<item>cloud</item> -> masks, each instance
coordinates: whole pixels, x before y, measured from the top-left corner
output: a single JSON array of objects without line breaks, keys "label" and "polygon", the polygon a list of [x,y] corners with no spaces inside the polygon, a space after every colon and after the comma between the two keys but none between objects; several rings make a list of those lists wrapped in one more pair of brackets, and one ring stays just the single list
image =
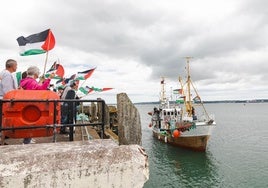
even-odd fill
[{"label": "cloud", "polygon": [[115,0],[103,1],[91,0],[73,1],[69,0],[47,1],[27,1],[11,0],[0,5],[0,13],[2,25],[0,51],[2,55],[0,59],[2,62],[11,57],[20,61],[19,68],[24,70],[33,63],[39,63],[42,70],[46,56],[24,57],[19,57],[16,38],[22,35],[25,36],[51,28],[56,38],[56,46],[49,54],[48,65],[58,59],[64,66],[68,75],[86,68],[98,67],[88,83],[105,87],[109,85],[117,89],[99,95],[104,97],[115,99],[112,95],[118,92],[125,92],[132,96],[134,101],[158,101],[159,83],[161,76],[165,76],[176,88],[179,75],[185,77],[186,56],[192,56],[190,64],[192,77],[197,87],[207,100],[230,98],[236,99],[253,97],[248,90],[255,90],[256,96],[267,98],[267,61],[268,43],[267,32],[267,16],[266,1],[241,0],[235,1],[220,1],[206,0],[202,1],[186,0],[178,1],[150,0],[146,1],[138,0],[129,0],[123,1]]}]

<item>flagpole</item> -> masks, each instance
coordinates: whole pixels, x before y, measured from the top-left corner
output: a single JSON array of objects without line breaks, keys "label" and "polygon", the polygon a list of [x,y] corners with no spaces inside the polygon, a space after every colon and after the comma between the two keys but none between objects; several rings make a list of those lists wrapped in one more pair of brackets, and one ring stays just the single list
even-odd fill
[{"label": "flagpole", "polygon": [[49,49],[51,40],[50,42],[51,37],[50,30],[49,28],[48,39],[48,46],[47,44],[48,48],[48,49],[45,50],[47,50],[46,55],[45,63],[44,68],[43,77],[45,74],[46,69],[48,58],[48,53]]},{"label": "flagpole", "polygon": [[45,75],[46,67],[48,59],[48,52],[47,50],[46,55],[44,67],[44,70],[43,75]]},{"label": "flagpole", "polygon": [[81,85],[80,87],[84,86],[83,85],[86,81],[85,79],[84,81]]}]

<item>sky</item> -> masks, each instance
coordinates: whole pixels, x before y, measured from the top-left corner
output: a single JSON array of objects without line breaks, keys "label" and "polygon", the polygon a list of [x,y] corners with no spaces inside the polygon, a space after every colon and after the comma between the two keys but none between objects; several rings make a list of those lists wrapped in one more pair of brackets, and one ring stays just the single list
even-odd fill
[{"label": "sky", "polygon": [[102,98],[108,103],[115,103],[117,93],[126,93],[132,102],[147,102],[159,100],[160,86],[161,77],[165,76],[167,92],[179,87],[178,77],[185,78],[186,56],[193,57],[190,62],[191,77],[198,92],[202,99],[206,101],[215,100],[241,100],[268,99],[268,1],[262,0],[204,0],[200,1],[188,0],[101,0],[48,0],[44,1],[36,0],[10,0],[1,2],[0,11],[0,21],[1,25],[0,36],[0,66],[1,70],[5,68],[5,61],[11,58],[18,61],[18,71],[25,71],[29,66],[36,65],[43,71],[45,64],[46,55],[24,56],[19,56],[19,47],[16,40],[20,35],[25,37],[51,28],[56,40],[56,45],[48,54],[47,68],[57,61],[65,67],[65,76],[68,77],[75,73],[96,67],[92,76],[84,82],[79,82],[82,86],[93,86],[98,88],[109,87],[115,88],[112,90],[88,95],[84,98],[91,99]]}]

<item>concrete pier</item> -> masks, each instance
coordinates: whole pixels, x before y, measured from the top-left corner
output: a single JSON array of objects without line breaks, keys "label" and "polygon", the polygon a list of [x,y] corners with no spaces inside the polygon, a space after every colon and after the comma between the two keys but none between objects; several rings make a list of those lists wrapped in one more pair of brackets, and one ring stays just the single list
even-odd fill
[{"label": "concrete pier", "polygon": [[81,188],[92,187],[104,188],[115,187],[141,188],[149,177],[148,157],[144,152],[142,147],[138,145],[123,145],[119,146],[110,139],[103,140],[82,141],[68,142],[50,143],[36,144],[0,146],[0,188],[29,187],[77,187]]}]

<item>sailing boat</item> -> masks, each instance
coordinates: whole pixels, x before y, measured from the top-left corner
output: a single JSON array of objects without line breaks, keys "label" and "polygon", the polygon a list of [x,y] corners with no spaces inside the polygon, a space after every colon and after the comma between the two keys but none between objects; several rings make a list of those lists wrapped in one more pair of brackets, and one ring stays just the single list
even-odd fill
[{"label": "sailing boat", "polygon": [[[152,129],[154,137],[166,143],[177,146],[187,148],[198,151],[205,151],[213,128],[215,128],[216,124],[214,116],[208,114],[201,99],[196,90],[191,79],[190,72],[189,62],[192,57],[186,57],[187,63],[187,75],[185,84],[179,77],[180,89],[172,90],[176,96],[175,102],[171,103],[166,96],[165,83],[164,77],[162,77],[161,84],[161,88],[159,104],[159,108],[154,107],[153,112],[147,113],[152,116],[150,126]],[[194,92],[195,94],[193,99],[192,97]]]}]

